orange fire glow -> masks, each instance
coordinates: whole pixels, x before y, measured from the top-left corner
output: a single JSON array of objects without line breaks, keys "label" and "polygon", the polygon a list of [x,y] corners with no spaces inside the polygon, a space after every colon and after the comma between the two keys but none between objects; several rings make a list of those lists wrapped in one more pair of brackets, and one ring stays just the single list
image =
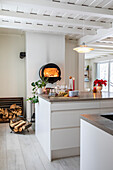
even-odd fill
[{"label": "orange fire glow", "polygon": [[57,68],[45,68],[44,71],[44,77],[59,77],[59,70],[58,72]]}]

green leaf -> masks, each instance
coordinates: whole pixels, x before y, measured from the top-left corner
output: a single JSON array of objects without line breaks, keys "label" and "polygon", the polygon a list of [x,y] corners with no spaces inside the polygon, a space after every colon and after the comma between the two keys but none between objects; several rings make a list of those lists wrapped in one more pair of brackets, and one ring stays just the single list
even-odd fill
[{"label": "green leaf", "polygon": [[34,86],[35,88],[35,83],[33,82],[32,81],[31,86]]},{"label": "green leaf", "polygon": [[29,100],[32,100],[32,98],[29,98]]},{"label": "green leaf", "polygon": [[38,88],[42,88],[42,85],[40,84],[39,83]]},{"label": "green leaf", "polygon": [[38,86],[38,82],[34,82],[36,83],[34,84]]},{"label": "green leaf", "polygon": [[38,96],[34,98],[33,98],[32,102],[34,103],[38,103],[39,102],[38,97]]},{"label": "green leaf", "polygon": [[34,99],[33,102],[34,103],[38,103],[39,102],[38,99]]},{"label": "green leaf", "polygon": [[31,90],[33,91],[37,88],[35,87]]},{"label": "green leaf", "polygon": [[43,81],[39,80],[36,82],[40,83]]}]

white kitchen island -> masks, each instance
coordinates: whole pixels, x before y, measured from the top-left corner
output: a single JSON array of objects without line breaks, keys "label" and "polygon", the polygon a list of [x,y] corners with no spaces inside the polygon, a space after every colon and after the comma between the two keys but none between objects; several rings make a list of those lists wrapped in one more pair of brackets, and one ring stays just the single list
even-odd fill
[{"label": "white kitchen island", "polygon": [[[113,113],[107,113],[103,116],[106,116],[110,118],[110,119],[103,117],[100,115],[90,115],[86,114],[81,116],[81,134],[80,160],[80,170],[113,170]],[[101,114],[103,115],[103,113]]]},{"label": "white kitchen island", "polygon": [[80,114],[99,114],[113,111],[113,94],[104,93],[102,94],[85,93],[81,93],[79,97],[68,98],[64,98],[54,97],[48,98],[48,96],[44,95],[40,95],[39,98],[39,103],[35,105],[36,113],[36,120],[35,124],[36,136],[38,140],[46,155],[50,161],[57,158],[67,157],[72,156],[79,155],[80,153]]}]

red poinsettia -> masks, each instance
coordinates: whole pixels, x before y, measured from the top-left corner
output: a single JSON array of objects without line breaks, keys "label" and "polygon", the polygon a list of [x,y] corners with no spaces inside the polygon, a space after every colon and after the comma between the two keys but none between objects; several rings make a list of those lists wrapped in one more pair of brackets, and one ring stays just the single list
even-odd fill
[{"label": "red poinsettia", "polygon": [[101,80],[103,79],[99,80],[97,78],[94,82],[94,87],[96,85],[100,86],[105,85],[106,86],[107,85],[107,81],[105,80]]}]

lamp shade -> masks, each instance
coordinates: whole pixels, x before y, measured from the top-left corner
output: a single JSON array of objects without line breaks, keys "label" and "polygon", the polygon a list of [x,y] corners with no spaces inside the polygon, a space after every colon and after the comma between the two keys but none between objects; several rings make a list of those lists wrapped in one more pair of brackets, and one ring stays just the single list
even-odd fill
[{"label": "lamp shade", "polygon": [[84,43],[78,47],[74,48],[73,50],[77,51],[79,53],[87,53],[94,50],[94,48],[89,47],[84,44],[86,43]]}]

